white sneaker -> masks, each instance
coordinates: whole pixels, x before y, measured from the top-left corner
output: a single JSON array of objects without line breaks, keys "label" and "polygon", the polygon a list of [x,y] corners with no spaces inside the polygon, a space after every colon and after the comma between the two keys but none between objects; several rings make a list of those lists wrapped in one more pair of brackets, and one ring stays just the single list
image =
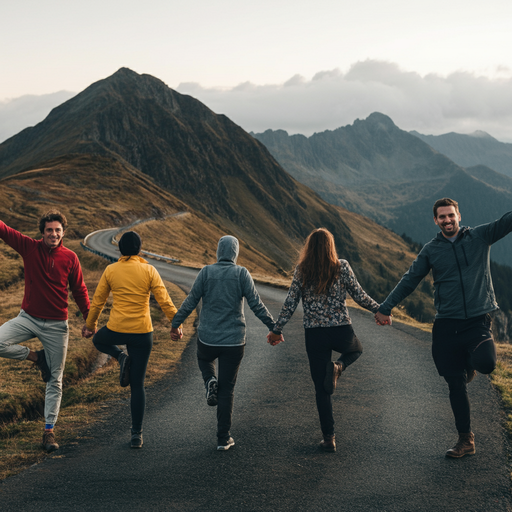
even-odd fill
[{"label": "white sneaker", "polygon": [[235,440],[231,437],[227,438],[229,439],[219,440],[218,443],[217,450],[221,451],[225,451],[230,449],[231,447],[235,445]]}]

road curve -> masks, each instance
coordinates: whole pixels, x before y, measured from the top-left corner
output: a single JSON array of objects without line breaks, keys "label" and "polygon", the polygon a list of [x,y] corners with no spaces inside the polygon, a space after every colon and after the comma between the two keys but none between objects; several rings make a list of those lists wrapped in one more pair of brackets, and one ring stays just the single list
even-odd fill
[{"label": "road curve", "polygon": [[[247,309],[248,342],[237,385],[232,433],[237,445],[226,453],[216,451],[215,409],[206,405],[193,344],[186,349],[177,372],[163,382],[149,389],[143,450],[128,449],[130,417],[128,403],[113,404],[111,416],[95,426],[76,444],[62,447],[55,455],[0,485],[1,511],[38,511],[50,507],[55,511],[290,511],[473,511],[483,512],[512,510],[506,439],[502,427],[499,398],[486,377],[479,375],[470,385],[477,455],[459,460],[446,459],[443,452],[454,443],[456,436],[444,381],[437,375],[431,358],[429,336],[420,331],[399,325],[388,328],[377,327],[369,313],[351,309],[354,328],[364,347],[363,356],[344,374],[333,397],[338,445],[335,455],[318,452],[320,433],[305,351],[301,310],[297,312],[285,329],[286,342],[274,348],[265,343],[266,328]],[[188,288],[194,280],[195,271],[153,261],[163,277]],[[278,312],[286,292],[259,285],[261,297],[275,316]],[[98,251],[117,253],[99,233],[87,241]]]}]

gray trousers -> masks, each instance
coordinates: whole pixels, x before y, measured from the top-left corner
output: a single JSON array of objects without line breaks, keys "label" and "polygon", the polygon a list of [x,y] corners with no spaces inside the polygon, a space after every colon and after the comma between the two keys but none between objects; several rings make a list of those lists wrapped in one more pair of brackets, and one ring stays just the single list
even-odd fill
[{"label": "gray trousers", "polygon": [[46,360],[52,376],[46,386],[45,403],[44,411],[46,423],[55,424],[59,413],[62,396],[62,382],[69,337],[68,321],[48,320],[32,317],[22,310],[18,316],[0,326],[0,357],[12,359],[25,360],[29,354],[30,348],[18,344],[36,337],[40,340],[45,351]]}]

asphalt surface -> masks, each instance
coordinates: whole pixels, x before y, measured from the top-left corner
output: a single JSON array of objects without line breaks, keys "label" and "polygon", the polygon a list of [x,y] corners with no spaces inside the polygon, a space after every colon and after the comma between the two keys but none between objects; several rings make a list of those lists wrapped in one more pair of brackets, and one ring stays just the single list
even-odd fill
[{"label": "asphalt surface", "polygon": [[[207,407],[193,342],[185,351],[177,372],[161,383],[148,389],[148,403],[144,426],[144,447],[140,450],[129,449],[130,414],[127,400],[109,404],[111,411],[75,444],[64,446],[47,460],[0,484],[0,511],[124,511],[379,511],[507,511],[512,509],[507,442],[501,425],[502,415],[498,397],[487,377],[480,375],[469,385],[477,454],[457,460],[446,459],[443,453],[457,441],[445,381],[438,376],[430,357],[430,335],[405,326],[377,327],[371,314],[351,309],[354,328],[364,347],[363,356],[343,374],[333,397],[338,448],[336,454],[321,453],[317,447],[321,436],[305,349],[301,309],[284,329],[285,342],[273,348],[265,342],[266,329],[247,308],[248,341],[236,388],[232,434],[237,444],[227,452],[216,451],[216,408]],[[187,288],[192,284],[195,272],[156,261],[162,276]],[[286,292],[259,285],[260,295],[275,317],[278,313]]]}]

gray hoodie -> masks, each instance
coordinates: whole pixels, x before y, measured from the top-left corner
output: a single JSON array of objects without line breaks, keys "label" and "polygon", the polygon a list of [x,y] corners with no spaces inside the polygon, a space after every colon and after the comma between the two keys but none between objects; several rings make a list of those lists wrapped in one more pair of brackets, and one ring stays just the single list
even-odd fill
[{"label": "gray hoodie", "polygon": [[244,296],[249,306],[256,316],[271,330],[274,325],[273,317],[262,302],[256,289],[252,278],[246,268],[236,265],[239,252],[239,244],[237,238],[230,236],[224,236],[218,241],[217,256],[217,263],[206,266],[200,271],[189,294],[174,317],[171,327],[178,328],[202,300],[198,331],[199,340],[204,344],[219,346],[245,345],[246,327],[243,305]]}]

